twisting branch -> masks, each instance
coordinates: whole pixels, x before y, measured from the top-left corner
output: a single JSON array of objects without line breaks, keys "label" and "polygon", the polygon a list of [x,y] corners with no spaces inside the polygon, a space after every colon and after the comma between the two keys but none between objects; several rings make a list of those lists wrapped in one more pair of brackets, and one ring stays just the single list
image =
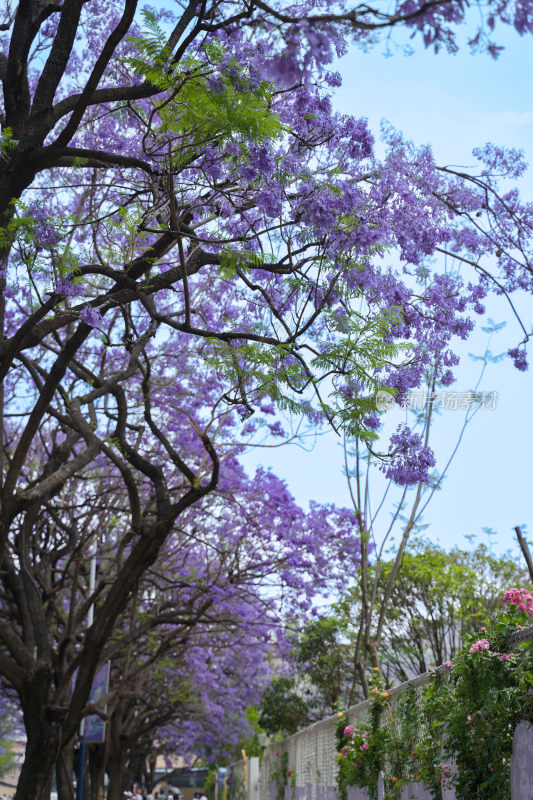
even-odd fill
[{"label": "twisting branch", "polygon": [[132,23],[137,6],[137,0],[126,0],[122,16],[118,24],[109,36],[94,66],[91,74],[77,102],[67,123],[54,142],[54,146],[64,148],[75,134],[96,88],[118,45],[128,31]]}]

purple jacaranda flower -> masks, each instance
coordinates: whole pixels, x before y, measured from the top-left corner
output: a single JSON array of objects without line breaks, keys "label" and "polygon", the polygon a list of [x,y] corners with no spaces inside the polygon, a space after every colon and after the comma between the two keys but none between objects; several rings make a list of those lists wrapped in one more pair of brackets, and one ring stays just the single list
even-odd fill
[{"label": "purple jacaranda flower", "polygon": [[421,437],[408,427],[398,426],[397,431],[390,437],[390,449],[391,460],[380,467],[387,477],[401,485],[409,485],[420,482],[429,482],[429,469],[435,466],[435,458],[431,449],[424,446]]},{"label": "purple jacaranda flower", "polygon": [[88,305],[81,310],[80,314],[80,318],[83,322],[92,327],[96,328],[100,328],[103,324],[103,319],[99,310]]},{"label": "purple jacaranda flower", "polygon": [[508,350],[508,355],[513,359],[514,365],[518,370],[523,371],[527,371],[528,367],[528,363],[525,348],[520,348],[515,348]]},{"label": "purple jacaranda flower", "polygon": [[57,293],[65,296],[66,297],[70,297],[74,296],[79,293],[79,292],[72,282],[70,278],[59,278],[55,284],[54,289]]},{"label": "purple jacaranda flower", "polygon": [[35,239],[35,243],[38,249],[53,247],[59,242],[59,235],[52,224],[51,219],[43,207],[37,203],[32,203],[28,208],[28,214],[35,222],[34,235]]}]

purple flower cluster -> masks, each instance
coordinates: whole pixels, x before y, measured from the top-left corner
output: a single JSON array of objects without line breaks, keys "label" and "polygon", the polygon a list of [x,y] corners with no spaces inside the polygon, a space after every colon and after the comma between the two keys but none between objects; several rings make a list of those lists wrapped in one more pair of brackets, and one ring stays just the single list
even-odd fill
[{"label": "purple flower cluster", "polygon": [[429,478],[429,470],[435,466],[436,461],[433,453],[430,448],[425,447],[420,436],[407,427],[398,426],[397,430],[390,438],[390,460],[380,467],[387,477],[401,485],[410,485],[420,482],[427,482]]},{"label": "purple flower cluster", "polygon": [[514,365],[518,370],[523,371],[527,371],[528,367],[528,363],[525,348],[513,348],[508,350],[508,355],[513,359]]},{"label": "purple flower cluster", "polygon": [[66,297],[70,297],[74,296],[79,293],[79,289],[74,285],[71,279],[67,277],[68,278],[58,278],[55,284],[54,289],[57,293],[65,296]]},{"label": "purple flower cluster", "polygon": [[58,244],[59,240],[59,236],[51,221],[51,218],[40,203],[32,203],[28,208],[28,215],[35,222],[33,235],[34,235],[36,247],[39,249],[52,247]]},{"label": "purple flower cluster", "polygon": [[103,324],[103,318],[99,310],[89,305],[85,305],[82,309],[80,313],[80,318],[85,324],[89,325],[94,328],[101,328]]}]

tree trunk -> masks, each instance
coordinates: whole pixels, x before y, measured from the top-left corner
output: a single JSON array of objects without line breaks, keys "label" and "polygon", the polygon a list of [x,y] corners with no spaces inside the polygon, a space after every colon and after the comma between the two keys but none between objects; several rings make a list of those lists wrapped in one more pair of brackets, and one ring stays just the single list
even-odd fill
[{"label": "tree trunk", "polygon": [[105,769],[107,760],[108,746],[107,744],[96,744],[88,747],[88,766],[90,774],[90,800],[104,800],[104,785]]},{"label": "tree trunk", "polygon": [[120,705],[113,714],[109,723],[108,740],[108,747],[107,770],[109,778],[109,783],[107,795],[107,800],[123,800],[123,796],[126,767],[128,755],[126,744],[124,738],[120,736],[121,730],[121,726],[119,721],[121,716]]},{"label": "tree trunk", "polygon": [[113,764],[109,771],[109,785],[108,789],[107,800],[123,800],[123,783],[125,774],[126,760],[125,755],[121,755],[117,760],[111,759],[109,761],[113,760]]},{"label": "tree trunk", "polygon": [[17,786],[14,800],[49,800],[52,783],[53,769],[60,744],[59,729],[45,721],[38,729],[35,725],[31,731],[27,731],[28,738],[27,740],[25,756]]},{"label": "tree trunk", "polygon": [[56,765],[56,776],[58,796],[58,800],[74,800],[73,778],[74,768],[74,742],[72,741],[62,749]]},{"label": "tree trunk", "polygon": [[152,793],[155,782],[156,758],[153,754],[149,759],[149,771],[147,777],[147,791]]},{"label": "tree trunk", "polygon": [[48,698],[51,681],[51,672],[49,666],[38,660],[30,673],[19,695],[22,708],[27,739],[25,755],[15,795],[15,800],[49,800],[52,783],[53,768],[58,758],[61,744],[61,717],[57,710],[50,707]]}]

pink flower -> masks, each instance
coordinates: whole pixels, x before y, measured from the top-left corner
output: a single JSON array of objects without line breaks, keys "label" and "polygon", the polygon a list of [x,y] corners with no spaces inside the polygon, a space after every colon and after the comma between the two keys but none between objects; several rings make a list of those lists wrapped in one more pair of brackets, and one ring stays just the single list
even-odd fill
[{"label": "pink flower", "polygon": [[451,670],[452,668],[452,662],[450,661],[446,661],[443,666],[446,668],[444,669]]},{"label": "pink flower", "polygon": [[441,785],[443,789],[446,788],[452,772],[451,767],[447,764],[441,764]]},{"label": "pink flower", "polygon": [[480,632],[486,633],[487,630],[485,626],[483,626],[480,628]]},{"label": "pink flower", "polygon": [[344,728],[343,735],[347,737],[351,735],[354,731],[354,726],[350,724]]},{"label": "pink flower", "polygon": [[505,653],[504,653],[500,655],[500,661],[503,663],[511,660],[511,656],[509,654]]},{"label": "pink flower", "polygon": [[489,770],[491,773],[494,772],[494,768],[492,764],[489,763],[487,766]]},{"label": "pink flower", "polygon": [[520,611],[525,612],[529,615],[533,616],[533,597],[527,589],[523,588],[520,589],[513,587],[505,592],[502,600],[503,604],[509,604],[518,607]]},{"label": "pink flower", "polygon": [[366,751],[369,747],[369,745],[367,741],[363,742],[361,746],[361,750]]},{"label": "pink flower", "polygon": [[472,654],[476,652],[490,649],[490,643],[485,639],[480,639],[474,643],[469,649],[469,653]]},{"label": "pink flower", "polygon": [[472,719],[471,715],[469,713],[466,718],[467,722],[467,724],[470,724]]}]

